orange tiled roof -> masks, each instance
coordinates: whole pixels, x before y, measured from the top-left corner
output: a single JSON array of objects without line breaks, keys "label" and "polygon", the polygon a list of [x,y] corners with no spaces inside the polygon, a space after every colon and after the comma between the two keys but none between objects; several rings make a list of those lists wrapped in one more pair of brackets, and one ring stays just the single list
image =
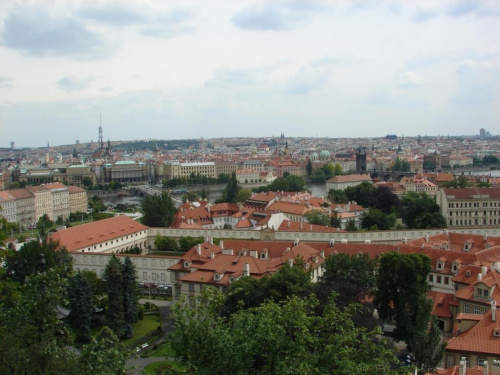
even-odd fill
[{"label": "orange tiled roof", "polygon": [[73,251],[89,247],[97,243],[101,243],[149,229],[148,227],[126,216],[116,216],[116,217],[59,230],[51,236],[52,239],[59,242],[60,246],[65,246],[68,251]]},{"label": "orange tiled roof", "polygon": [[481,353],[494,356],[500,356],[500,337],[495,337],[493,333],[495,329],[499,329],[498,315],[500,314],[496,311],[497,321],[492,321],[492,312],[491,310],[480,316],[483,318],[474,326],[461,334],[448,340],[446,351],[453,351]]}]

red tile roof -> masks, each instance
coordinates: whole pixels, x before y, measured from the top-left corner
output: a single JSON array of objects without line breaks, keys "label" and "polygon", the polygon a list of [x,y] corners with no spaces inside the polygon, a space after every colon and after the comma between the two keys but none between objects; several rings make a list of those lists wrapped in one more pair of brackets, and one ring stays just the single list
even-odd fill
[{"label": "red tile roof", "polygon": [[496,312],[497,317],[496,321],[492,321],[492,312],[491,310],[480,316],[483,318],[474,326],[461,334],[448,340],[446,351],[468,352],[481,353],[494,356],[500,356],[500,337],[495,337],[493,334],[495,329],[500,329],[498,319],[499,311]]},{"label": "red tile roof", "polygon": [[59,230],[52,235],[51,239],[59,242],[60,246],[65,246],[68,251],[73,251],[89,247],[97,243],[101,243],[149,229],[148,227],[126,216],[117,216],[112,218],[102,220],[65,229]]}]

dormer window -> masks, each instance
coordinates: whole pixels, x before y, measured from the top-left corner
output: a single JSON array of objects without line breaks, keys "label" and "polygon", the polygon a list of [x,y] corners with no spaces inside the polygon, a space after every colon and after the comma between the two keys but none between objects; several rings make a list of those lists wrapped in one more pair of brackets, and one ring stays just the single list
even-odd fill
[{"label": "dormer window", "polygon": [[452,272],[456,273],[458,270],[458,266],[457,264],[453,264],[452,268]]},{"label": "dormer window", "polygon": [[465,273],[466,276],[469,277],[472,275],[472,274],[471,270],[467,270]]},{"label": "dormer window", "polygon": [[220,281],[220,274],[216,273],[214,273],[214,278],[213,276],[214,280],[218,281],[219,279]]},{"label": "dormer window", "polygon": [[236,279],[232,276],[229,277],[229,282],[230,284],[234,282],[235,280]]},{"label": "dormer window", "polygon": [[463,251],[469,252],[471,250],[472,244],[467,242],[465,242],[464,245]]},{"label": "dormer window", "polygon": [[189,268],[191,264],[191,262],[189,261],[184,261],[184,268]]},{"label": "dormer window", "polygon": [[438,261],[437,264],[437,268],[438,270],[442,270],[444,267],[444,262],[440,261]]},{"label": "dormer window", "polygon": [[496,337],[500,337],[500,328],[495,328],[493,332],[495,338]]}]

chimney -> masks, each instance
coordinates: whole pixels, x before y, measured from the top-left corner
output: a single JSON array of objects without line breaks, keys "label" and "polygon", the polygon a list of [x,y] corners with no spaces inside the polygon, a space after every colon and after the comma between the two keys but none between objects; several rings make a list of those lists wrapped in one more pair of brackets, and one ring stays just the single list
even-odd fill
[{"label": "chimney", "polygon": [[320,256],[323,260],[325,258],[325,254],[324,250],[321,250],[320,252]]},{"label": "chimney", "polygon": [[290,228],[291,224],[290,220],[289,222],[288,220],[287,227]]},{"label": "chimney", "polygon": [[212,252],[210,255],[210,259],[214,259],[215,258],[215,254]]},{"label": "chimney", "polygon": [[493,300],[491,302],[492,319],[493,322],[496,322],[496,302],[497,301]]},{"label": "chimney", "polygon": [[287,247],[285,252],[286,252],[290,251],[290,247]]},{"label": "chimney", "polygon": [[486,362],[483,362],[483,375],[488,375],[489,373],[489,368],[488,361],[484,361]]},{"label": "chimney", "polygon": [[301,222],[300,225],[300,229],[303,229],[303,222]]},{"label": "chimney", "polygon": [[478,273],[477,276],[477,281],[482,281],[482,273]]},{"label": "chimney", "polygon": [[294,242],[294,246],[297,246],[299,243],[299,239],[297,238],[295,238]]},{"label": "chimney", "polygon": [[246,276],[250,276],[250,267],[248,263],[245,263],[243,270],[243,275]]},{"label": "chimney", "polygon": [[311,233],[313,231],[313,227],[311,223],[310,228]]},{"label": "chimney", "polygon": [[429,238],[428,234],[425,234],[424,238],[426,242],[429,242]]},{"label": "chimney", "polygon": [[333,247],[335,243],[335,240],[334,239],[330,239],[330,242],[329,243],[331,247]]},{"label": "chimney", "polygon": [[459,375],[466,375],[467,371],[467,369],[465,357],[462,357],[461,362],[460,360],[459,371]]},{"label": "chimney", "polygon": [[196,249],[196,253],[200,256],[201,256],[201,244],[198,244]]},{"label": "chimney", "polygon": [[488,270],[486,266],[482,266],[481,269],[481,273],[484,277],[487,273],[487,269]]},{"label": "chimney", "polygon": [[224,245],[223,240],[220,240],[219,245],[219,246],[223,251],[224,249]]},{"label": "chimney", "polygon": [[293,267],[293,259],[288,259],[287,262],[290,267]]},{"label": "chimney", "polygon": [[488,235],[487,231],[484,235],[484,241],[487,241],[488,239]]}]

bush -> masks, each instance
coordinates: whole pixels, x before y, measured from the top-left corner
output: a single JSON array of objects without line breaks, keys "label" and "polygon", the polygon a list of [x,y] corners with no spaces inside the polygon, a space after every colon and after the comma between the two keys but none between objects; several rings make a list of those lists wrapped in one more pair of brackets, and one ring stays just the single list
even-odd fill
[{"label": "bush", "polygon": [[139,320],[143,320],[144,318],[144,309],[145,309],[143,305],[140,305],[139,308],[138,314],[138,318]]}]

